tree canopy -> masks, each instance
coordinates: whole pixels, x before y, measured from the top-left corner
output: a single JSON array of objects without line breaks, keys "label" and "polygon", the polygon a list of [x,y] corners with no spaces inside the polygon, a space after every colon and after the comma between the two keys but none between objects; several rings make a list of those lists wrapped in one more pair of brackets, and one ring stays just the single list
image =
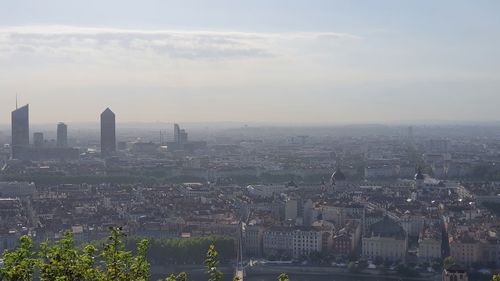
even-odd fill
[{"label": "tree canopy", "polygon": [[[29,236],[21,236],[18,247],[12,251],[6,250],[3,254],[3,265],[0,269],[1,280],[8,281],[33,281],[36,274],[40,281],[144,281],[150,280],[150,264],[147,259],[150,242],[144,239],[140,240],[126,240],[122,228],[110,228],[110,235],[100,248],[90,244],[83,247],[76,247],[72,232],[67,231],[61,239],[53,243],[46,242],[41,243],[36,249],[32,240]],[[209,245],[204,260],[208,281],[221,281],[223,274],[218,269],[220,257],[215,245]],[[160,281],[188,281],[188,273],[182,272],[176,275],[172,274]],[[135,241],[135,250],[127,251],[127,242],[130,243]],[[288,276],[282,273],[277,280],[284,281],[289,281]],[[201,245],[209,240],[199,239],[194,245]],[[228,245],[226,239],[221,245]]]}]

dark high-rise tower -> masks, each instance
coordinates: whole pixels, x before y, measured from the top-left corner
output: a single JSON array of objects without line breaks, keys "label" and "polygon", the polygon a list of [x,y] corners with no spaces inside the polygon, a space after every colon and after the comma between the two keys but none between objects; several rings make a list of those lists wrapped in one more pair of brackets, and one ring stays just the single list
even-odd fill
[{"label": "dark high-rise tower", "polygon": [[112,154],[116,151],[116,143],[115,120],[115,114],[108,108],[100,115],[101,123],[101,154],[104,156],[108,156]]},{"label": "dark high-rise tower", "polygon": [[67,147],[68,142],[67,137],[67,125],[61,122],[62,123],[58,123],[57,128],[57,146],[60,147]]},{"label": "dark high-rise tower", "polygon": [[176,143],[180,143],[179,138],[180,140],[180,128],[178,124],[174,124],[174,142]]},{"label": "dark high-rise tower", "polygon": [[25,105],[25,106],[18,108],[12,112],[11,116],[12,142],[12,157],[15,158],[18,156],[18,150],[23,147],[29,146],[29,105]]},{"label": "dark high-rise tower", "polygon": [[187,132],[183,129],[180,129],[179,125],[178,124],[174,124],[174,142],[179,145],[180,145],[184,144],[188,142],[188,136]]}]

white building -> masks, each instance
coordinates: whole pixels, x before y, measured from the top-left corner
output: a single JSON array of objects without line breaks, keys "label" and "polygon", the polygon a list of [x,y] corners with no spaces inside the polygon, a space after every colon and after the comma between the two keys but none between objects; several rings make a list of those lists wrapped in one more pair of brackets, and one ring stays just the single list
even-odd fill
[{"label": "white building", "polygon": [[315,252],[319,253],[322,252],[323,240],[323,232],[317,230],[313,228],[306,228],[302,229],[297,229],[293,232],[292,245],[293,249],[292,253],[294,258],[308,257],[311,253]]},{"label": "white building", "polygon": [[295,227],[291,228],[287,227],[273,227],[263,232],[263,251],[266,256],[274,255],[283,256],[289,256],[298,259],[306,257],[315,252],[320,252],[327,251],[331,245],[331,232],[327,229],[323,227]]}]

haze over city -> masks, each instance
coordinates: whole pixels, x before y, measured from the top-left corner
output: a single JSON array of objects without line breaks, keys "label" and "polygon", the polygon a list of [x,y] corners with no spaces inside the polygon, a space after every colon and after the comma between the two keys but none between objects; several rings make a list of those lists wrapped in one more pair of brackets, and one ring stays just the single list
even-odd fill
[{"label": "haze over city", "polygon": [[0,17],[0,124],[9,124],[9,112],[14,108],[16,93],[20,103],[32,103],[31,115],[33,123],[54,123],[63,119],[68,122],[95,122],[98,114],[109,105],[119,115],[118,122],[263,122],[296,124],[383,123],[439,121],[500,121],[500,68],[500,20],[497,13],[500,7],[498,1],[475,1],[472,8],[469,1],[173,1],[149,1],[1,1]]},{"label": "haze over city", "polygon": [[43,281],[66,280],[105,281],[411,281],[500,281],[500,1],[431,0],[103,0],[0,1],[0,281]]}]

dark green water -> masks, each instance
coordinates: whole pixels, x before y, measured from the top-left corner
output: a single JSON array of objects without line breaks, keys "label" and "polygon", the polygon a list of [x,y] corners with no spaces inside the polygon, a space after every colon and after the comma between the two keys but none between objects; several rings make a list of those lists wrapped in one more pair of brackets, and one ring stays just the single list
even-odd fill
[{"label": "dark green water", "polygon": [[[397,279],[391,279],[375,277],[356,277],[334,276],[320,275],[316,276],[310,275],[292,274],[289,276],[291,281],[397,281]],[[265,275],[266,276],[247,276],[244,281],[276,281],[278,277],[270,275],[269,276]],[[405,279],[400,279],[403,281]]]},{"label": "dark green water", "polygon": [[[410,281],[407,279],[394,276],[392,278],[374,275],[360,276],[344,276],[339,273],[328,273],[328,271],[321,268],[315,269],[311,268],[306,271],[310,271],[310,273],[303,273],[295,268],[289,268],[285,267],[283,268],[274,268],[268,271],[248,272],[243,281],[276,281],[280,271],[289,272],[288,274],[291,281]],[[209,279],[203,266],[186,268],[173,268],[157,269],[156,274],[161,273],[161,276],[154,274],[150,280],[156,280],[167,277],[167,274],[162,272],[176,272],[187,271],[189,276],[189,280],[196,281],[205,281]],[[232,281],[233,271],[230,267],[221,268],[223,273],[223,277],[222,281]],[[440,276],[434,276],[433,280],[441,280]],[[296,273],[290,273],[295,270]]]},{"label": "dark green water", "polygon": [[[291,281],[398,281],[398,279],[393,279],[373,276],[365,277],[353,277],[339,276],[317,275],[291,274],[289,276]],[[277,275],[271,274],[264,274],[266,275],[245,276],[244,281],[277,281]],[[189,280],[198,281],[205,281],[208,279],[207,276],[200,274],[190,274]],[[231,281],[232,279],[230,275],[225,275],[222,281]],[[408,281],[403,279],[399,279],[402,281]],[[157,279],[152,278],[156,281]]]}]

